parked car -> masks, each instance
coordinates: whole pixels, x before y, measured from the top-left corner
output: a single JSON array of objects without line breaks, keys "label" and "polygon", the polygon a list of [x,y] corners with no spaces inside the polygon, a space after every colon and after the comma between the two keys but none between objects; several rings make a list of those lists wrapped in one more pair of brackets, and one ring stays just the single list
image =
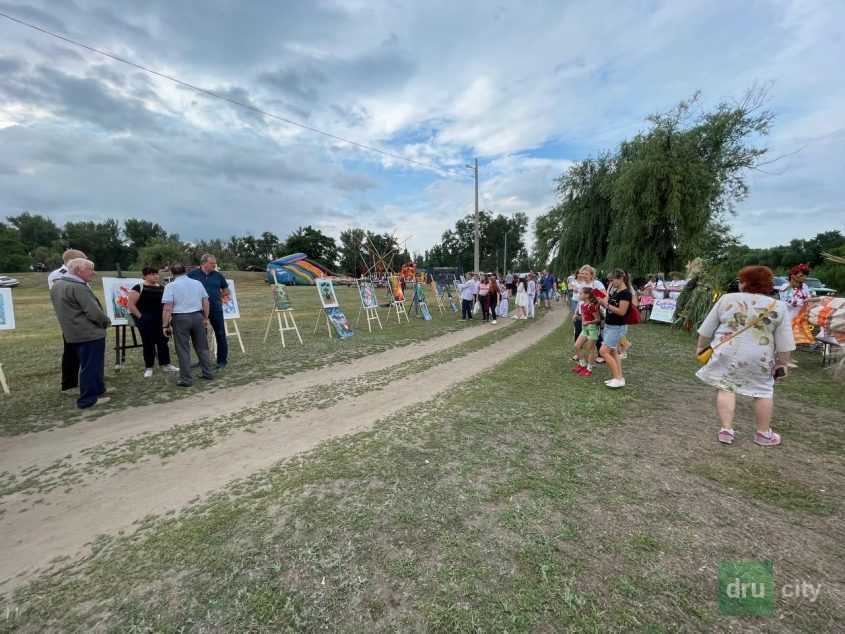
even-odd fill
[{"label": "parked car", "polygon": [[5,276],[0,276],[0,287],[4,288],[8,288],[15,287],[19,285],[19,281],[17,279]]},{"label": "parked car", "polygon": [[810,289],[813,295],[821,297],[836,295],[837,290],[826,287],[818,278],[812,277],[806,277],[805,282]]},{"label": "parked car", "polygon": [[787,277],[779,276],[775,276],[773,279],[773,288],[778,290],[786,286],[789,282]]}]

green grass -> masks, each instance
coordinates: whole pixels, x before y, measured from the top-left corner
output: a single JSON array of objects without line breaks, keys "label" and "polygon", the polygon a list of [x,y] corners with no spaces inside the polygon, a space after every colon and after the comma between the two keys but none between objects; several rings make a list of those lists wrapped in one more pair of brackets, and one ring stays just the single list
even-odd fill
[{"label": "green grass", "polygon": [[[347,340],[329,339],[324,326],[313,334],[319,303],[315,287],[289,287],[289,294],[305,345],[293,344],[286,333],[287,348],[282,348],[277,331],[272,331],[266,345],[261,342],[272,305],[272,291],[264,281],[261,273],[234,272],[230,276],[235,280],[242,318],[239,325],[247,353],[241,353],[236,341],[230,337],[229,367],[213,382],[198,381],[189,391],[175,386],[175,379],[158,372],[150,379],[142,379],[143,365],[140,348],[127,351],[126,365],[119,372],[114,369],[114,335],[109,332],[106,357],[106,382],[115,389],[112,401],[86,413],[86,420],[136,404],[165,402],[199,392],[245,384],[271,377],[279,377],[421,341],[466,327],[451,311],[441,316],[436,309],[432,311],[433,321],[426,322],[411,315],[410,323],[398,325],[394,316],[389,324],[385,323],[387,309],[380,309],[384,330],[368,333],[363,317],[360,326],[354,325],[360,304],[355,287],[336,288],[340,304],[352,324],[355,335]],[[45,274],[18,274],[21,286],[13,290],[17,330],[0,332],[0,357],[11,388],[11,395],[0,395],[0,435],[13,435],[73,424],[83,419],[73,400],[60,394],[61,334],[49,300]],[[94,279],[93,289],[102,300],[102,290],[98,277]],[[137,273],[125,272],[127,278]],[[176,354],[170,346],[174,363]]]},{"label": "green grass", "polygon": [[[820,408],[801,393],[778,405],[793,427],[789,444],[775,450],[740,444],[726,449],[713,440],[689,444],[694,429],[716,430],[711,391],[693,378],[692,340],[668,328],[646,324],[632,332],[635,344],[626,372],[631,386],[618,393],[601,387],[602,374],[589,381],[568,373],[571,336],[562,329],[490,371],[413,409],[380,421],[372,431],[329,441],[307,454],[257,474],[172,517],[150,518],[135,535],[101,539],[94,558],[38,578],[8,599],[16,618],[0,624],[1,631],[181,631],[320,631],[547,632],[827,631],[845,619],[845,604],[833,591],[841,565],[842,508],[831,500],[845,483],[845,473],[825,467],[830,456],[802,438],[802,431],[836,412]],[[761,623],[721,618],[715,599],[715,566],[720,559],[752,559],[772,556],[780,579],[804,577],[827,588],[815,605],[778,602],[778,618]],[[809,368],[824,395],[842,390],[826,373]],[[845,431],[833,424],[824,431],[840,443]]]}]

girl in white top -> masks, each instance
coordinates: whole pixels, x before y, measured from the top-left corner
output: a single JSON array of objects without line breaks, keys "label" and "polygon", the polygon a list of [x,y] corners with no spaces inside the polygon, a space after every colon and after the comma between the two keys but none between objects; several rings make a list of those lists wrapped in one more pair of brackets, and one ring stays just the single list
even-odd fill
[{"label": "girl in white top", "polygon": [[517,286],[516,307],[517,305],[516,314],[516,319],[527,319],[528,296],[525,281],[520,279]]}]

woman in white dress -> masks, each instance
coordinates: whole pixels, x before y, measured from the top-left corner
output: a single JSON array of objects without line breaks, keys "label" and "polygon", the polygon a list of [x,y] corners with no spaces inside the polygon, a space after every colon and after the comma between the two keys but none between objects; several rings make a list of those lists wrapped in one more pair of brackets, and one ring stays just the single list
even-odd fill
[{"label": "woman in white dress", "polygon": [[526,283],[524,279],[520,278],[517,285],[516,306],[516,319],[527,319],[527,314],[529,298],[526,287]]},{"label": "woman in white dress", "polygon": [[785,302],[771,298],[773,275],[768,267],[750,266],[739,272],[740,292],[723,295],[700,326],[697,350],[700,354],[708,345],[714,348],[712,356],[708,363],[698,371],[697,378],[718,389],[716,404],[721,426],[718,438],[724,444],[732,444],[735,437],[733,426],[736,394],[753,398],[756,423],[755,443],[764,446],[775,446],[781,443],[780,435],[772,431],[770,426],[773,409],[773,392],[775,379],[787,376],[790,352],[796,348]]},{"label": "woman in white dress", "polygon": [[498,284],[500,301],[497,310],[497,315],[504,317],[509,317],[509,291],[505,284],[497,280],[497,284]]}]

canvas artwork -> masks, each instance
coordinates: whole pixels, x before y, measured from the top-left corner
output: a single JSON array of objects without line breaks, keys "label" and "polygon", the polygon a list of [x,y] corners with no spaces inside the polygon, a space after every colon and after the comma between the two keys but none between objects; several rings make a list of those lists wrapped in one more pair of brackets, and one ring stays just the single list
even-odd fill
[{"label": "canvas artwork", "polygon": [[106,314],[111,321],[112,325],[128,325],[129,310],[128,309],[128,294],[132,287],[143,283],[143,279],[127,278],[119,278],[103,277],[102,281],[104,293]]},{"label": "canvas artwork", "polygon": [[420,282],[415,283],[414,296],[414,302],[420,302],[425,303],[426,301],[424,287]]},{"label": "canvas artwork", "polygon": [[0,288],[0,330],[10,330],[15,329],[15,319],[12,296],[12,292],[10,288]]},{"label": "canvas artwork", "polygon": [[239,319],[240,316],[234,280],[227,278],[228,288],[222,290],[221,296],[222,308],[223,306],[224,319]]},{"label": "canvas artwork", "polygon": [[405,300],[404,294],[399,277],[395,276],[391,276],[389,279],[390,288],[393,302],[401,302]]},{"label": "canvas artwork", "polygon": [[447,285],[445,289],[446,294],[451,308],[455,313],[459,312],[458,306],[456,302],[454,293],[453,292],[452,287]]},{"label": "canvas artwork", "polygon": [[378,303],[375,288],[372,282],[366,281],[364,282],[359,282],[358,289],[363,308],[378,308]]},{"label": "canvas artwork", "polygon": [[343,312],[339,307],[331,307],[326,310],[328,317],[334,328],[339,338],[347,338],[352,336],[353,332],[347,318]]},{"label": "canvas artwork", "polygon": [[283,284],[275,284],[274,297],[274,309],[278,311],[291,310],[292,307]]},{"label": "canvas artwork", "polygon": [[432,317],[426,302],[421,302],[417,305],[419,306],[422,317],[425,321],[431,321]]},{"label": "canvas artwork", "polygon": [[339,305],[331,279],[325,278],[317,278],[315,281],[322,307],[325,308],[329,308],[338,307]]}]

